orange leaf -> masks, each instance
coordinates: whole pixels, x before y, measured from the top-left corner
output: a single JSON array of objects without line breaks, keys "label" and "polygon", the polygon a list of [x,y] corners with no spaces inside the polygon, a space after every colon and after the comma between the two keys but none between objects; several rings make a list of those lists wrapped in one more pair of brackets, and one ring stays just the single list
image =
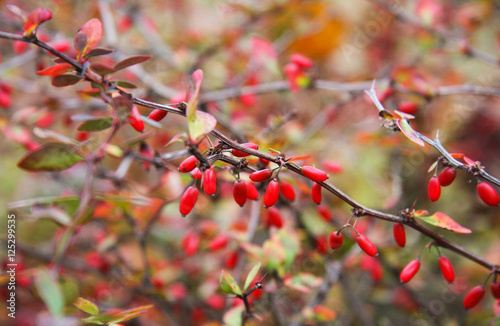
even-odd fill
[{"label": "orange leaf", "polygon": [[458,233],[462,233],[467,234],[472,232],[471,230],[464,227],[459,224],[451,218],[445,214],[441,212],[437,212],[430,216],[418,216],[418,218],[429,224],[433,225]]},{"label": "orange leaf", "polygon": [[419,145],[423,147],[425,146],[425,143],[420,139],[418,135],[411,127],[407,119],[396,119],[395,121],[399,128],[404,134],[407,138]]},{"label": "orange leaf", "polygon": [[71,64],[67,63],[61,63],[36,72],[37,75],[48,76],[55,76],[60,75],[71,70],[73,70],[73,66]]},{"label": "orange leaf", "polygon": [[101,22],[98,18],[93,18],[84,24],[79,30],[74,40],[75,48],[78,54],[76,59],[79,60],[84,57],[93,49],[97,46],[100,41],[102,37],[103,31],[103,27]]}]

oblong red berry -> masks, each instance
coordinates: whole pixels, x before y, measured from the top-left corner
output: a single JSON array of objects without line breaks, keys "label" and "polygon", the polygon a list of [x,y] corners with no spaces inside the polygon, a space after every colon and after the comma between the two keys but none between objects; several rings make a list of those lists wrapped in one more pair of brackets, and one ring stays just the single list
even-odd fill
[{"label": "oblong red berry", "polygon": [[360,234],[357,238],[357,242],[359,246],[364,252],[370,256],[375,256],[378,254],[377,249],[373,243],[363,234]]},{"label": "oblong red berry", "polygon": [[318,211],[322,217],[326,222],[330,222],[332,220],[333,216],[329,209],[324,205],[318,205],[317,208]]},{"label": "oblong red berry", "polygon": [[248,197],[247,194],[247,186],[244,182],[240,181],[236,181],[233,186],[233,197],[235,201],[239,206],[243,206],[245,204]]},{"label": "oblong red berry", "polygon": [[179,210],[182,216],[185,216],[189,214],[195,205],[198,197],[198,189],[192,186],[189,186],[183,194],[180,201]]},{"label": "oblong red berry", "polygon": [[272,180],[268,185],[263,199],[264,205],[267,208],[272,207],[277,201],[279,197],[279,184],[277,180]]},{"label": "oblong red berry", "polygon": [[268,211],[267,220],[267,225],[269,226],[273,226],[279,228],[281,228],[283,225],[283,221],[281,215],[279,211],[276,207],[270,207]]},{"label": "oblong red berry", "polygon": [[451,167],[448,167],[444,169],[439,173],[438,178],[441,186],[447,186],[451,185],[454,180],[455,179],[457,174],[455,170]]},{"label": "oblong red berry", "polygon": [[128,118],[128,120],[130,124],[136,131],[141,132],[144,130],[145,126],[143,120],[139,119],[139,118],[133,115],[129,115]]},{"label": "oblong red berry", "polygon": [[[236,149],[232,149],[232,154],[237,157],[245,157],[251,155]],[[258,145],[254,143],[244,143],[239,145],[250,148],[256,150],[258,149]]]},{"label": "oblong red berry", "polygon": [[439,265],[443,276],[449,283],[453,282],[455,278],[455,272],[453,267],[449,259],[445,256],[440,256],[438,260]]},{"label": "oblong red berry", "polygon": [[210,241],[208,246],[211,251],[215,251],[223,248],[226,247],[227,244],[229,240],[228,236],[224,235],[219,235],[215,237]]},{"label": "oblong red berry", "polygon": [[290,201],[294,201],[296,197],[296,194],[294,189],[291,183],[285,180],[281,180],[283,181],[280,181],[280,192],[282,196],[286,199]]},{"label": "oblong red berry", "polygon": [[311,191],[311,197],[314,203],[315,203],[318,205],[321,203],[322,199],[322,192],[321,194],[322,189],[321,185],[317,183],[313,183]]},{"label": "oblong red berry", "polygon": [[239,259],[239,254],[237,250],[236,250],[234,251],[233,251],[226,257],[225,262],[225,266],[229,269],[233,269],[236,265]]},{"label": "oblong red berry", "polygon": [[439,199],[441,192],[441,188],[439,180],[437,177],[433,177],[429,180],[428,189],[428,195],[430,200],[432,201],[436,201]]},{"label": "oblong red berry", "polygon": [[264,170],[261,170],[251,173],[249,177],[250,179],[251,180],[255,182],[261,182],[269,179],[272,175],[272,174],[271,170],[267,169],[262,169]]},{"label": "oblong red berry", "polygon": [[158,122],[165,118],[166,114],[167,116],[168,111],[159,109],[155,109],[149,113],[148,118],[150,119]]},{"label": "oblong red berry", "polygon": [[406,239],[405,228],[403,224],[399,223],[395,223],[393,227],[393,235],[396,242],[400,247],[404,247],[406,243]]},{"label": "oblong red berry", "polygon": [[193,179],[197,180],[201,180],[203,176],[203,173],[197,168],[196,168],[192,170],[192,175]]},{"label": "oblong red berry", "polygon": [[215,194],[216,190],[216,177],[214,169],[214,167],[213,166],[206,170],[205,171],[203,177],[203,188],[205,192],[208,196],[212,196]]},{"label": "oblong red berry", "polygon": [[421,264],[419,259],[414,259],[416,260],[413,260],[404,267],[400,274],[400,281],[404,283],[408,282],[415,276],[419,269]]},{"label": "oblong red berry", "polygon": [[196,233],[192,231],[191,231],[185,235],[181,243],[181,245],[187,257],[188,256],[192,256],[197,253],[200,243],[200,236]]},{"label": "oblong red berry", "polygon": [[322,182],[328,179],[328,174],[325,172],[315,167],[311,166],[304,166],[302,169],[302,174],[313,181],[318,182]]},{"label": "oblong red berry", "polygon": [[336,249],[340,248],[343,242],[343,237],[342,233],[338,232],[339,231],[335,231],[331,233],[328,239],[328,242],[330,246],[332,249]]},{"label": "oblong red berry", "polygon": [[193,155],[188,157],[179,164],[178,170],[183,173],[187,173],[192,171],[195,169],[198,162],[198,159]]},{"label": "oblong red berry", "polygon": [[241,181],[244,182],[247,188],[247,198],[251,200],[257,200],[259,196],[259,193],[254,184],[250,182],[246,181]]},{"label": "oblong red berry", "polygon": [[498,206],[500,202],[500,198],[496,190],[489,183],[485,182],[479,182],[477,186],[477,191],[480,197],[483,201],[485,203],[490,206],[494,207]]},{"label": "oblong red berry", "polygon": [[480,302],[483,297],[485,293],[485,290],[483,286],[479,285],[470,290],[465,296],[463,302],[463,306],[467,309],[473,308],[475,306]]},{"label": "oblong red berry", "polygon": [[497,299],[500,299],[500,282],[492,282],[490,285],[490,289],[493,296],[494,297]]}]

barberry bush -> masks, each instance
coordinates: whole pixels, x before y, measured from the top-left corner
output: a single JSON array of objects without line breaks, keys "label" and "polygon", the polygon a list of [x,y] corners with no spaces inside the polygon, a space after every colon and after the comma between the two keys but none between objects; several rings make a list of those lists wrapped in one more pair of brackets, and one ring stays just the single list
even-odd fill
[{"label": "barberry bush", "polygon": [[420,0],[411,2],[373,0],[339,1],[154,1],[98,0],[73,1],[12,1],[0,4],[0,55],[1,201],[5,208],[2,218],[2,300],[8,304],[1,325],[450,325],[465,324],[498,325],[500,316],[499,220],[500,130],[499,102],[500,59],[499,6],[494,2]]}]

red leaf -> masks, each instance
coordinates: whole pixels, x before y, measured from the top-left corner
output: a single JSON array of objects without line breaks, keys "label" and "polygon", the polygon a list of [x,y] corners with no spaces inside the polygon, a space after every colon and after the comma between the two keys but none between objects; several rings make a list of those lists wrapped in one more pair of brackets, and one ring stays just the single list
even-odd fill
[{"label": "red leaf", "polygon": [[427,223],[458,233],[462,233],[467,234],[472,232],[472,231],[462,226],[445,214],[441,212],[437,212],[430,216],[415,216]]},{"label": "red leaf", "polygon": [[51,19],[52,17],[52,13],[48,10],[44,8],[40,7],[39,7],[29,14],[25,22],[24,23],[23,28],[25,35],[33,35],[40,24]]},{"label": "red leaf", "polygon": [[93,18],[84,24],[79,30],[75,38],[75,48],[78,54],[76,59],[79,60],[87,55],[90,51],[94,49],[100,41],[102,37],[103,31],[103,27],[101,22],[98,18]]},{"label": "red leaf", "polygon": [[74,69],[72,65],[68,63],[61,63],[36,72],[37,75],[48,76],[57,76],[65,73]]},{"label": "red leaf", "polygon": [[121,61],[114,66],[115,71],[121,70],[130,66],[149,60],[152,57],[148,55],[143,55],[145,56],[135,56],[127,58]]}]

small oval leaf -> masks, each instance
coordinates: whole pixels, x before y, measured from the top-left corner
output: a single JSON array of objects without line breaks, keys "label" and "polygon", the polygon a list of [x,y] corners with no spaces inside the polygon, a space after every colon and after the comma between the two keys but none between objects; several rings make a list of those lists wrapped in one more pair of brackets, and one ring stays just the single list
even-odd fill
[{"label": "small oval leaf", "polygon": [[67,63],[60,63],[42,70],[36,72],[37,75],[48,76],[55,76],[63,74],[69,71],[74,70],[74,68],[71,64]]},{"label": "small oval leaf", "polygon": [[86,56],[86,58],[94,57],[99,56],[106,55],[111,53],[115,50],[112,49],[100,48],[95,48],[89,52]]},{"label": "small oval leaf", "polygon": [[472,232],[471,230],[464,227],[459,224],[451,218],[445,214],[441,212],[437,212],[430,216],[420,216],[414,215],[421,220],[432,225],[452,231],[458,233],[462,233],[467,234]]},{"label": "small oval leaf", "polygon": [[102,117],[104,118],[90,120],[86,121],[78,127],[78,131],[88,132],[105,130],[111,126],[113,118],[111,117]]},{"label": "small oval leaf", "polygon": [[230,274],[224,270],[222,270],[220,278],[220,282],[221,288],[225,293],[232,294],[240,296],[242,295],[242,291],[241,290],[234,279],[231,274]]},{"label": "small oval leaf", "polygon": [[60,143],[47,143],[38,149],[28,153],[17,163],[18,167],[30,171],[60,171],[68,168],[85,159],[83,157],[75,153],[71,145]]},{"label": "small oval leaf", "polygon": [[133,65],[141,63],[150,59],[151,59],[152,56],[146,55],[141,55],[139,56],[135,56],[127,58],[117,63],[114,67],[115,71],[121,70]]},{"label": "small oval leaf", "polygon": [[246,291],[257,274],[261,266],[261,265],[260,261],[259,263],[253,266],[253,267],[247,276],[244,286],[243,292],[244,291]]},{"label": "small oval leaf", "polygon": [[412,129],[407,119],[396,119],[396,123],[405,136],[412,141],[417,144],[423,147],[425,146],[425,144],[420,138],[416,132]]},{"label": "small oval leaf", "polygon": [[93,303],[81,297],[78,297],[76,301],[72,304],[81,310],[89,314],[94,316],[99,314],[99,310],[97,306]]},{"label": "small oval leaf", "polygon": [[61,75],[54,77],[52,80],[52,85],[56,87],[63,87],[73,85],[79,82],[82,78],[78,76],[74,75]]}]

